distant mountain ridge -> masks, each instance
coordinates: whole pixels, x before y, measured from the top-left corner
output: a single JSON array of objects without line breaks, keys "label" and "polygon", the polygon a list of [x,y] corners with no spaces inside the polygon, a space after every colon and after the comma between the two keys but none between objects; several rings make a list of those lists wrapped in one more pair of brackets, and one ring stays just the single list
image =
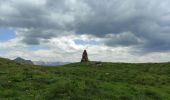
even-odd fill
[{"label": "distant mountain ridge", "polygon": [[24,64],[36,65],[47,66],[56,66],[68,64],[71,62],[59,62],[55,61],[57,62],[53,62],[39,61],[25,60],[24,58],[18,57],[15,59],[14,60],[14,61]]},{"label": "distant mountain ridge", "polygon": [[35,64],[30,60],[26,60],[20,57],[18,57],[15,59],[13,60],[20,63],[33,65]]},{"label": "distant mountain ridge", "polygon": [[36,65],[49,66],[56,66],[68,64],[71,62],[50,62],[38,61],[34,61],[35,66]]}]

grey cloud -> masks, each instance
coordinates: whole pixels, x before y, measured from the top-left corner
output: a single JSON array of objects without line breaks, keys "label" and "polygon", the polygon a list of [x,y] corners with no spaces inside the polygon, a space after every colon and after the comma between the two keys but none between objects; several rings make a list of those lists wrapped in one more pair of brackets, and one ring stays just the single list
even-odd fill
[{"label": "grey cloud", "polygon": [[[169,18],[166,17],[169,16],[168,10],[169,8],[168,6],[170,3],[168,0],[162,1],[157,1],[159,0],[154,1],[150,0],[151,1],[145,0],[141,1],[131,0],[122,1],[118,0],[109,1],[105,2],[106,1],[100,1],[98,2],[94,0],[95,1],[86,0],[86,1],[91,8],[91,10],[90,14],[85,17],[86,18],[84,22],[78,24],[77,33],[87,33],[95,35],[95,36],[104,37],[108,34],[112,33],[114,36],[114,34],[118,34],[118,35],[124,32],[131,32],[137,38],[121,37],[115,37],[106,41],[105,44],[111,46],[133,46],[137,49],[139,49],[146,52],[154,52],[169,51],[170,47],[168,47],[169,43],[169,39],[165,38],[166,37],[170,37],[169,35],[166,35],[170,32],[168,29],[164,29],[165,27],[169,27]],[[138,39],[146,42],[138,42],[137,39]],[[162,19],[162,18],[166,18],[167,19]]]},{"label": "grey cloud", "polygon": [[51,30],[45,29],[46,30],[42,29],[36,29],[32,28],[34,29],[25,29],[27,30],[23,29],[22,31],[22,29],[18,31],[18,36],[20,36],[24,37],[22,41],[27,44],[34,45],[39,45],[42,39],[49,39],[53,37],[60,36],[58,34],[61,32],[57,30],[53,30],[49,29]]},{"label": "grey cloud", "polygon": [[[4,6],[1,6],[1,8],[0,12],[1,12],[0,22],[0,26],[5,27],[23,28],[28,28],[28,29],[32,28],[39,29],[47,29],[51,28],[56,29],[63,29],[63,26],[59,25],[57,22],[58,19],[54,20],[56,19],[51,19],[51,14],[56,13],[60,13],[60,11],[56,12],[51,10],[53,10],[53,9],[47,6],[46,2],[44,3],[34,3],[34,1],[33,1],[31,2],[19,0],[10,0],[7,2],[0,4]],[[40,2],[45,1],[43,0],[35,0],[35,1]],[[54,4],[59,2],[56,1]],[[57,18],[57,16],[55,17]]]},{"label": "grey cloud", "polygon": [[[79,35],[84,34],[88,34],[104,39],[104,44],[110,46],[132,46],[136,49],[146,52],[153,52],[170,51],[170,39],[169,41],[170,33],[170,0],[140,0],[142,1],[136,0],[77,0],[73,1],[69,0],[38,0],[27,2],[19,0],[10,0],[8,1],[4,1],[0,5],[0,27],[12,27],[18,30],[23,29],[28,29],[25,31],[19,32],[19,36],[23,37],[23,42],[29,44],[39,44],[41,39],[49,39],[56,36],[61,35],[64,31],[70,32],[74,32]],[[111,34],[114,37],[106,37]]]},{"label": "grey cloud", "polygon": [[124,33],[112,35],[112,34],[109,35],[105,38],[104,43],[109,46],[132,46],[140,44],[142,41],[132,33],[128,32],[124,32]]}]

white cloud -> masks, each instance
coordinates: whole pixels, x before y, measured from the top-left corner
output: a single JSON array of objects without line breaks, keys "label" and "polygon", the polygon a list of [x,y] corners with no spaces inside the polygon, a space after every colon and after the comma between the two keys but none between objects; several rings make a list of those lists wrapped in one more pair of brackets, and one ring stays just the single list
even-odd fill
[{"label": "white cloud", "polygon": [[26,47],[28,46],[20,42],[22,39],[23,38],[15,38],[4,42],[0,42],[0,48],[1,50],[6,49],[21,49],[25,47]]},{"label": "white cloud", "polygon": [[[48,49],[40,49],[33,51],[29,49],[28,50],[28,46],[24,46],[21,42],[20,46],[19,43],[18,39],[13,39],[9,41],[4,43],[2,47],[2,43],[1,44],[1,51],[3,46],[4,49],[8,49],[9,51],[8,53],[4,54],[0,54],[2,56],[8,58],[14,59],[14,58],[19,56],[24,58],[26,59],[30,59],[34,61],[53,61],[72,62],[79,62],[83,51],[86,46],[88,46],[88,48],[87,50],[89,55],[89,59],[92,61],[98,61],[117,62],[131,62],[135,63],[142,62],[164,62],[169,61],[170,57],[167,55],[170,55],[170,52],[162,53],[152,53],[144,55],[134,55],[130,54],[132,48],[128,47],[109,47],[105,45],[101,44],[97,45],[77,45],[74,43],[74,39],[78,39],[77,38],[88,41],[88,38],[84,38],[89,36],[79,36],[74,35],[70,36],[64,37],[59,37],[51,39],[47,42],[42,45],[44,45],[48,47]],[[18,46],[20,48],[15,48]],[[98,37],[97,40],[99,41]]]}]

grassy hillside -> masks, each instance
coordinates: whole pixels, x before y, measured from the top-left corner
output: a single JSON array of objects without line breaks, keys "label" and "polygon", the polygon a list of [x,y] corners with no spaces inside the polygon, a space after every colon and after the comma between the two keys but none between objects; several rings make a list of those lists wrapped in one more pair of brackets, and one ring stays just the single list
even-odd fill
[{"label": "grassy hillside", "polygon": [[112,63],[104,63],[100,64],[88,63],[79,63],[69,64],[62,67],[43,67],[30,65],[26,65],[18,63],[5,59],[0,58],[0,100],[33,100],[69,100],[67,99],[74,100],[170,100],[170,63],[154,64],[134,64]]}]

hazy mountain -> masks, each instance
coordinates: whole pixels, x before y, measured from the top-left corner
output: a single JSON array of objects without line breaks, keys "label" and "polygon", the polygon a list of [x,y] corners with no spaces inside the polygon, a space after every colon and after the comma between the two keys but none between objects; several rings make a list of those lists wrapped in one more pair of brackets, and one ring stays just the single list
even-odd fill
[{"label": "hazy mountain", "polygon": [[14,61],[25,64],[29,64],[33,65],[34,63],[30,60],[26,60],[20,57],[16,57],[18,58],[14,59]]},{"label": "hazy mountain", "polygon": [[16,57],[18,58],[14,59],[14,61],[25,64],[30,64],[34,65],[32,64],[36,65],[49,66],[57,66],[62,65],[69,64],[69,62],[59,62],[55,61],[57,62],[52,62],[40,61],[36,61],[26,60],[20,57]]},{"label": "hazy mountain", "polygon": [[50,62],[38,61],[34,61],[34,64],[37,65],[50,66],[56,66],[68,64],[71,62]]}]

